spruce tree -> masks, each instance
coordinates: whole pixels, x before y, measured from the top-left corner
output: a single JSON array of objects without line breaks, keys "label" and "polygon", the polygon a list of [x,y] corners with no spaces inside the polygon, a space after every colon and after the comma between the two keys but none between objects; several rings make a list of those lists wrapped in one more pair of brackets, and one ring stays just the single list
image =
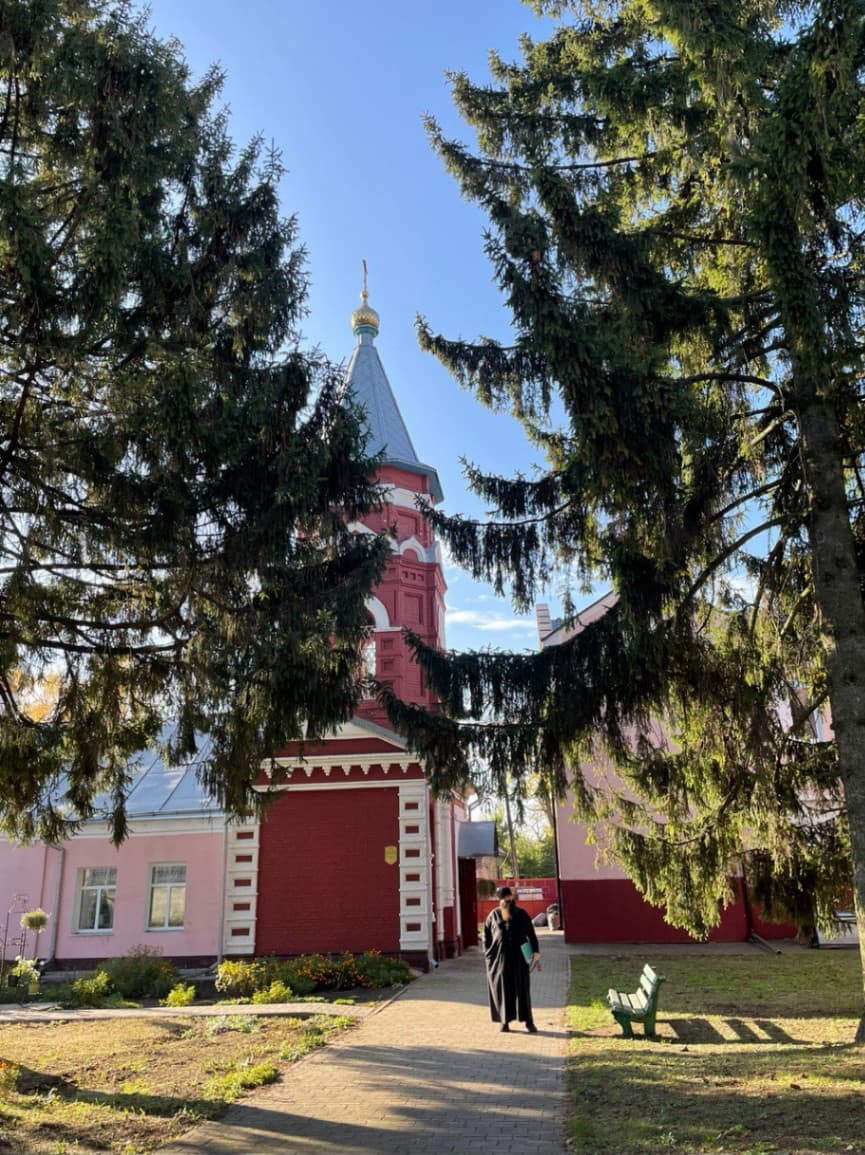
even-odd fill
[{"label": "spruce tree", "polygon": [[377,500],[357,412],[342,404],[340,380],[322,357],[301,350],[298,326],[304,312],[306,271],[294,220],[280,214],[280,159],[256,141],[235,149],[218,103],[222,76],[215,69],[194,83],[177,45],[155,39],[142,16],[122,0],[5,0],[0,7],[0,772],[0,820],[7,832],[57,839],[104,794],[117,841],[124,836],[129,756],[157,737],[166,719],[178,724],[167,757],[183,758],[206,732],[212,748],[205,783],[232,813],[247,811],[262,761],[287,741],[318,735],[350,716],[357,692],[357,654],[368,625],[364,598],[380,573],[389,546],[381,537],[350,534],[346,523]]},{"label": "spruce tree", "polygon": [[[420,322],[420,339],[485,406],[514,412],[549,463],[538,477],[505,479],[468,467],[469,482],[494,512],[487,524],[433,515],[438,530],[463,565],[528,608],[552,573],[564,566],[583,583],[608,583],[618,599],[607,613],[563,645],[534,655],[418,653],[442,695],[444,714],[433,718],[389,700],[392,717],[434,762],[442,786],[485,772],[496,786],[542,767],[550,790],[561,793],[570,767],[612,760],[623,789],[599,791],[578,773],[573,783],[582,814],[608,820],[612,851],[652,902],[665,902],[669,920],[703,936],[717,923],[743,853],[754,887],[777,909],[826,922],[845,887],[853,887],[861,944],[865,952],[865,499],[863,389],[865,6],[861,2],[793,3],[750,0],[539,0],[532,6],[555,21],[547,40],[524,39],[519,63],[492,57],[492,83],[452,77],[456,106],[477,137],[473,147],[449,139],[430,121],[431,140],[467,196],[489,214],[486,251],[513,318],[514,343],[450,341]],[[821,734],[814,720],[829,710],[833,733]]]}]

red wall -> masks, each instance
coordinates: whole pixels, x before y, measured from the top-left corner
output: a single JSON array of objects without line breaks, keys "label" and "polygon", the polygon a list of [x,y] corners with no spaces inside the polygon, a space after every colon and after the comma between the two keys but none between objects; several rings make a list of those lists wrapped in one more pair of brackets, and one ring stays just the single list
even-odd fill
[{"label": "red wall", "polygon": [[348,789],[335,787],[310,791],[287,791],[261,821],[256,955],[284,955],[317,952],[330,953],[374,949],[390,953],[399,951],[399,865],[385,863],[385,846],[398,846],[398,788]]},{"label": "red wall", "polygon": [[[662,909],[647,903],[630,880],[563,880],[561,884],[565,938],[567,942],[606,942],[686,943],[696,941],[686,932],[664,922]],[[724,910],[720,925],[709,935],[709,941],[746,941],[749,933],[744,904],[740,899]],[[787,924],[764,923],[754,916],[753,927],[762,936],[768,938],[786,938],[795,934],[795,928]]]}]

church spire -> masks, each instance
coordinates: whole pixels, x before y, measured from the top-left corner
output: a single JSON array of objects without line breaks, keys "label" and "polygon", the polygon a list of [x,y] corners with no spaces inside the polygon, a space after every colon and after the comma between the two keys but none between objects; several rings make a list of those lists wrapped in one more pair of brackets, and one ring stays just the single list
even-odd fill
[{"label": "church spire", "polygon": [[346,384],[355,401],[364,410],[369,437],[366,448],[370,455],[383,453],[382,462],[427,477],[431,496],[437,503],[443,500],[441,485],[436,471],[419,460],[373,340],[379,333],[379,314],[368,304],[367,267],[364,259],[361,304],[351,315],[352,329],[358,340],[346,370]]}]

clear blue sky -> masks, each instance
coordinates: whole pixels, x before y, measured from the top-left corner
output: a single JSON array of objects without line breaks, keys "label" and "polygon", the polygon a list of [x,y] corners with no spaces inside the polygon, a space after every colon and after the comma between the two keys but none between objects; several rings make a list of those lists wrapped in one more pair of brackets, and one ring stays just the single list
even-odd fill
[{"label": "clear blue sky", "polygon": [[[288,170],[281,193],[284,212],[297,214],[312,281],[305,338],[335,361],[347,360],[354,342],[348,321],[361,289],[361,258],[368,262],[370,301],[382,318],[377,345],[420,459],[438,469],[449,511],[478,515],[478,502],[467,492],[458,461],[464,456],[487,470],[503,473],[531,469],[532,453],[519,426],[508,416],[489,414],[416,344],[413,319],[418,312],[446,336],[509,338],[509,321],[482,250],[483,213],[465,201],[426,141],[421,116],[432,112],[450,135],[472,139],[453,108],[444,71],[465,71],[478,82],[488,78],[488,52],[492,47],[508,59],[519,57],[518,36],[522,31],[541,38],[545,29],[521,0],[377,0],[367,5],[338,0],[152,0],[151,23],[160,37],[177,36],[195,76],[215,62],[227,72],[223,99],[230,109],[232,134],[239,144],[258,133],[278,146]],[[447,639],[450,648],[536,648],[534,618],[517,618],[508,603],[449,565]]]}]

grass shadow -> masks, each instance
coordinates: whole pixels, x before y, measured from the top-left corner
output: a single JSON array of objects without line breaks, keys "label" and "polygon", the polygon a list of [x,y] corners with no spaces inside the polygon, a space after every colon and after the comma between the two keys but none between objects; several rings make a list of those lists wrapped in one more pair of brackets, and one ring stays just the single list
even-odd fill
[{"label": "grass shadow", "polygon": [[226,1100],[155,1095],[147,1092],[125,1092],[98,1091],[79,1088],[66,1094],[65,1097],[91,1104],[108,1106],[117,1110],[162,1117],[169,1117],[182,1113],[201,1119],[211,1119],[224,1112],[229,1104]]}]

